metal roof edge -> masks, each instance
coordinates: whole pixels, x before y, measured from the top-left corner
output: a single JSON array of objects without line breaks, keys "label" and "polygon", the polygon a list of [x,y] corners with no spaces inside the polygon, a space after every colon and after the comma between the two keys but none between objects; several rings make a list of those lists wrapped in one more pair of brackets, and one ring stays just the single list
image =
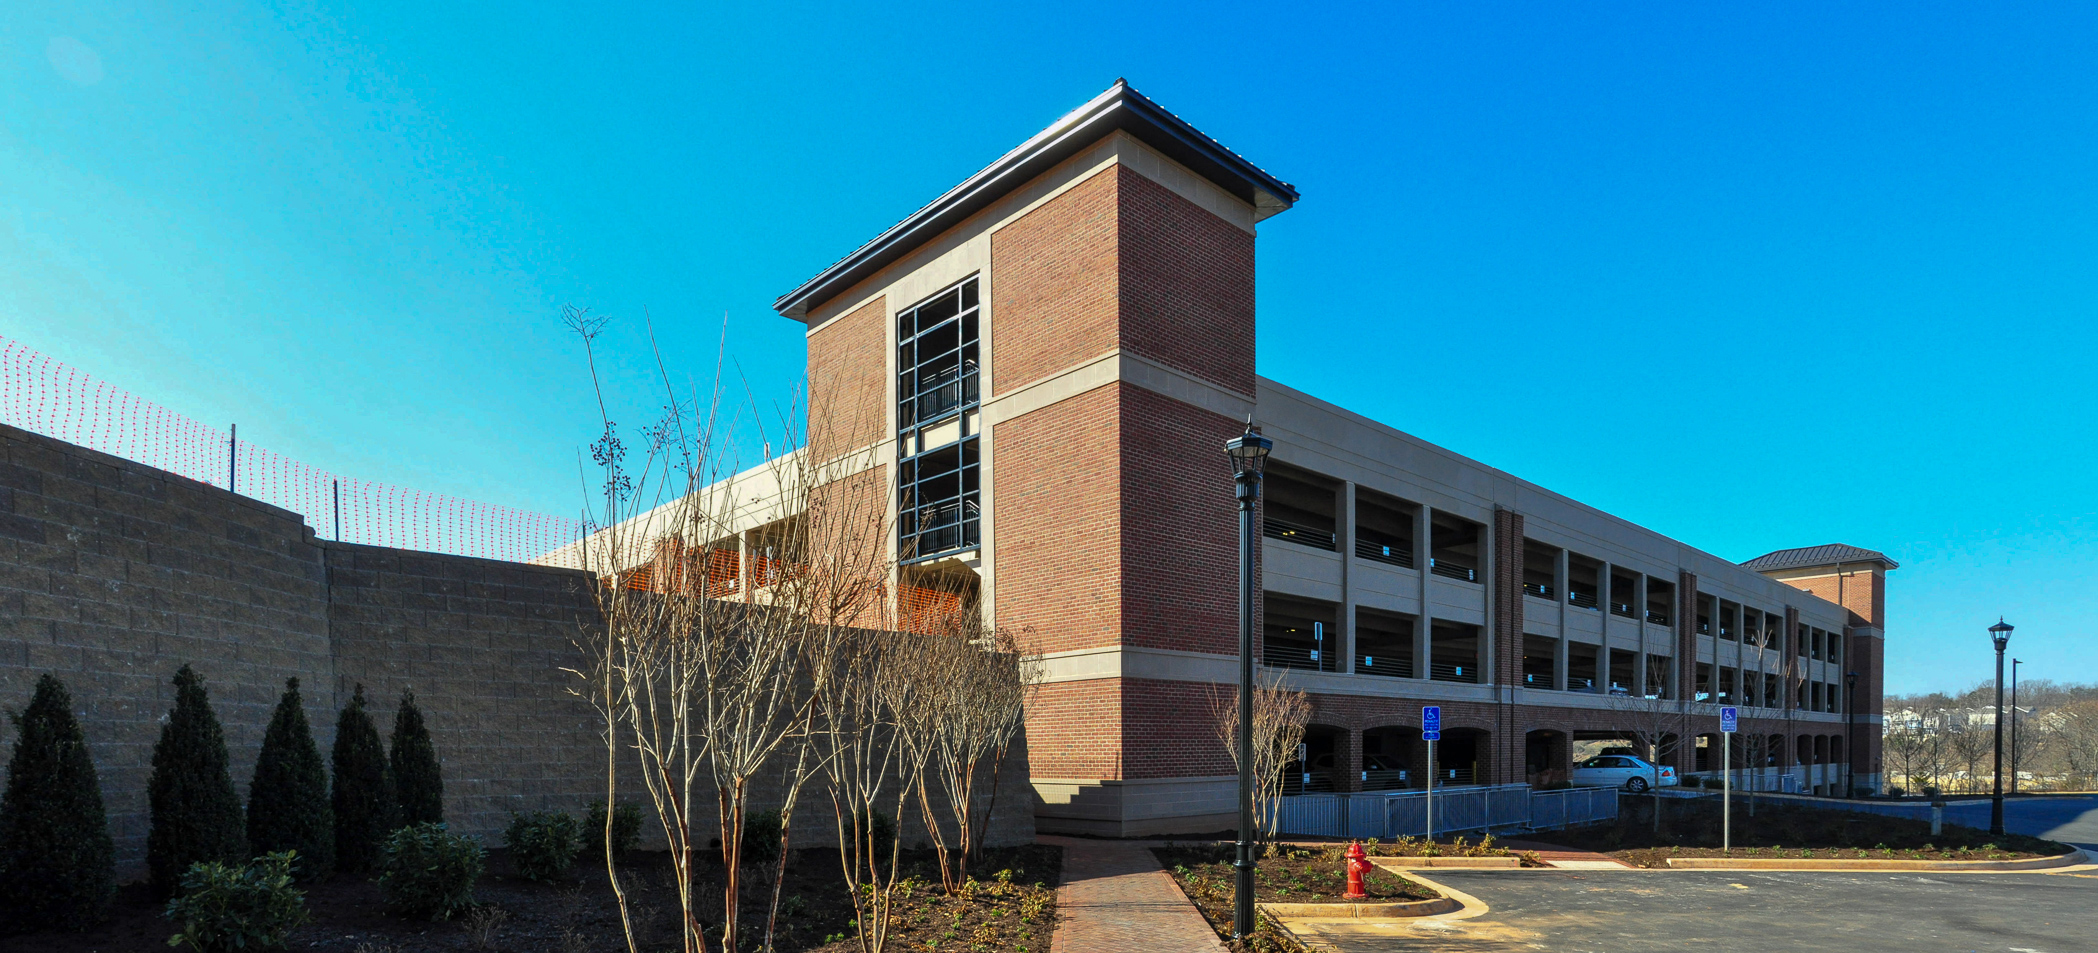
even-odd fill
[{"label": "metal roof edge", "polygon": [[[1289,208],[1299,199],[1296,189],[1246,160],[1118,79],[1112,86],[831,265],[773,302],[774,311],[795,320],[806,320],[807,311],[899,259],[932,238],[1115,130],[1126,131],[1245,201],[1272,214]],[[1272,202],[1263,204],[1263,192]]]}]

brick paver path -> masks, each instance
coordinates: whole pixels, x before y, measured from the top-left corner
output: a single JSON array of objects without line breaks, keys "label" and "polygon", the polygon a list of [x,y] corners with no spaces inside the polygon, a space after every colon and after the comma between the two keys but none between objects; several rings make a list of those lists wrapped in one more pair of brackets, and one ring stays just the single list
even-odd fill
[{"label": "brick paver path", "polygon": [[1052,953],[1221,953],[1225,949],[1208,923],[1158,863],[1148,844],[1043,836],[1040,842],[1065,847],[1061,883],[1058,888],[1059,922],[1052,943]]}]

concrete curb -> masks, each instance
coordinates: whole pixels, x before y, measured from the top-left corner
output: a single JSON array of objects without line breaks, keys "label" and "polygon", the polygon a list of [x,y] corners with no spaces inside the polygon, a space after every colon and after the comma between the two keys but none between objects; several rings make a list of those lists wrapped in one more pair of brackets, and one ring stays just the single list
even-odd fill
[{"label": "concrete curb", "polygon": [[1327,919],[1402,918],[1433,916],[1462,909],[1463,903],[1448,897],[1440,897],[1431,900],[1377,903],[1259,903],[1256,908],[1278,923],[1284,918]]},{"label": "concrete curb", "polygon": [[1718,857],[1668,858],[1668,869],[1851,871],[1936,871],[1940,872],[2037,870],[2073,866],[2087,862],[2087,854],[2080,849],[2059,855],[2003,861],[1964,861],[1877,859],[1842,859],[1732,858]]},{"label": "concrete curb", "polygon": [[1515,856],[1497,857],[1401,857],[1373,856],[1368,859],[1377,866],[1388,869],[1463,868],[1477,869],[1516,868],[1521,866],[1521,859]]}]

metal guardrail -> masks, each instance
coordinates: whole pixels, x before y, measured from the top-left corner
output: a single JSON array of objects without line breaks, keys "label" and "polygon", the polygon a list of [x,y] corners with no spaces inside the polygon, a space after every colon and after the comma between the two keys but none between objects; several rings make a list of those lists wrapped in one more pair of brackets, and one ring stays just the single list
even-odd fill
[{"label": "metal guardrail", "polygon": [[1263,536],[1327,551],[1337,551],[1336,534],[1332,528],[1312,527],[1268,516],[1263,519]]},{"label": "metal guardrail", "polygon": [[1412,551],[1404,546],[1379,543],[1363,538],[1357,538],[1354,547],[1355,554],[1360,558],[1389,564],[1405,568],[1413,568],[1414,564]]},{"label": "metal guardrail", "polygon": [[1592,787],[1578,787],[1553,791],[1532,791],[1530,798],[1530,830],[1550,830],[1599,822],[1616,818],[1618,811],[1618,788]]},{"label": "metal guardrail", "polygon": [[[1441,787],[1434,792],[1434,828],[1437,833],[1516,828],[1542,830],[1609,820],[1618,814],[1618,791],[1613,788],[1577,788],[1555,791],[1534,791],[1527,784]],[[1427,832],[1428,793],[1423,790],[1410,791],[1288,795],[1276,798],[1273,829],[1282,834],[1351,838],[1421,836]]]},{"label": "metal guardrail", "polygon": [[1599,609],[1599,603],[1596,595],[1591,592],[1570,591],[1568,595],[1568,603],[1578,608]]},{"label": "metal guardrail", "polygon": [[1432,574],[1454,579],[1471,582],[1478,582],[1477,572],[1474,568],[1449,563],[1431,558],[1430,563]]}]

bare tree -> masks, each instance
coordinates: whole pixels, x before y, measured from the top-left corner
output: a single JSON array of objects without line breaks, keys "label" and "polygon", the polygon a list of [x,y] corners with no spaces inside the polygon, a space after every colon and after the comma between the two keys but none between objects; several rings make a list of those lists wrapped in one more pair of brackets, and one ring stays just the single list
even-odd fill
[{"label": "bare tree", "polygon": [[1943,738],[1936,732],[1927,730],[1923,725],[1905,725],[1887,727],[1883,732],[1882,747],[1885,763],[1902,777],[1905,787],[1912,790],[1920,790],[1919,778],[1924,779],[1924,784],[1935,784],[1937,767],[1942,763]]},{"label": "bare tree", "polygon": [[[979,786],[988,764],[994,798],[998,767],[1023,726],[1025,707],[1041,677],[1041,660],[1022,643],[1023,633],[987,627],[973,586],[943,583],[919,599],[941,608],[901,622],[926,634],[914,643],[924,684],[920,705],[897,714],[908,743],[925,754],[926,770],[919,776],[918,799],[921,815],[937,856],[944,887],[951,893],[961,888],[969,861],[977,855],[995,802],[978,811]],[[950,820],[956,842],[950,850],[947,832]]]},{"label": "bare tree", "polygon": [[2072,784],[2080,783],[2082,790],[2098,786],[2098,700],[2082,700],[2065,705],[2057,710],[2060,718],[2052,732],[2055,736],[2054,748]]},{"label": "bare tree", "polygon": [[[1610,695],[1609,707],[1616,715],[1616,729],[1625,734],[1637,753],[1651,766],[1648,790],[1659,790],[1662,763],[1673,756],[1684,742],[1688,716],[1675,701],[1656,697],[1624,696]],[[1661,812],[1657,801],[1654,816],[1654,829],[1659,830]]]},{"label": "bare tree", "polygon": [[1960,767],[1961,788],[1969,794],[1982,789],[1980,767],[1988,760],[1993,749],[1993,726],[1977,726],[1966,712],[1950,712],[1939,730],[1951,765]]},{"label": "bare tree", "polygon": [[[1302,740],[1313,709],[1305,692],[1285,686],[1282,669],[1261,667],[1253,687],[1251,740],[1255,806],[1254,839],[1264,842],[1271,835],[1276,798],[1280,796],[1283,781],[1282,768],[1292,760]],[[1240,768],[1238,735],[1240,710],[1237,690],[1222,691],[1213,686],[1210,696],[1212,723],[1232,762],[1235,771]]]}]

